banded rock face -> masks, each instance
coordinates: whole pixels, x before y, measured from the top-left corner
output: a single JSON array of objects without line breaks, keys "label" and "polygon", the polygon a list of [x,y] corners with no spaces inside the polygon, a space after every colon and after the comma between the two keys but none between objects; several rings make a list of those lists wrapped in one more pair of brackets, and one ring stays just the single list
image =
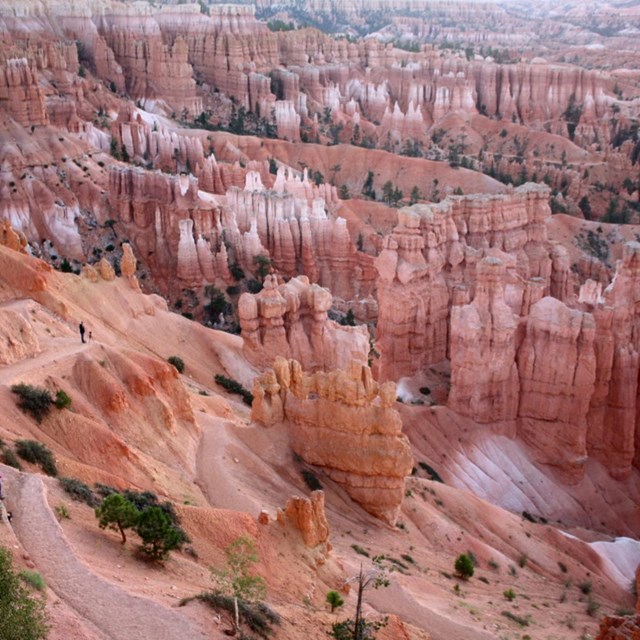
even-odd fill
[{"label": "banded rock face", "polygon": [[580,478],[587,455],[587,414],[595,383],[596,363],[594,344],[596,329],[593,315],[572,309],[552,297],[545,297],[534,305],[526,321],[526,334],[517,356],[520,379],[520,393],[518,433],[533,448],[535,456],[541,461],[554,466],[570,478]]},{"label": "banded rock face", "polygon": [[478,264],[475,297],[472,304],[452,307],[451,324],[451,390],[448,404],[457,413],[470,416],[479,423],[507,422],[515,420],[518,408],[519,375],[515,360],[517,319],[505,301],[504,290],[506,267],[498,258],[487,257]]},{"label": "banded rock face", "polygon": [[561,251],[547,242],[545,222],[550,215],[546,186],[527,184],[506,195],[451,196],[439,204],[414,206],[400,211],[398,224],[375,263],[378,274],[379,321],[376,345],[381,354],[379,366],[381,379],[394,379],[413,374],[424,366],[440,362],[448,356],[448,340],[455,341],[448,333],[452,306],[468,303],[472,299],[479,262],[487,256],[499,259],[504,263],[507,276],[504,286],[506,302],[516,316],[525,315],[533,303],[552,292],[558,295],[569,295],[571,278],[568,260],[564,260]]},{"label": "banded rock face", "polygon": [[275,275],[265,277],[264,288],[257,294],[242,293],[238,307],[243,342],[243,352],[251,363],[261,368],[271,367],[278,356],[297,359],[305,371],[328,370],[344,367],[353,360],[366,364],[369,349],[368,332],[365,326],[351,327],[342,326],[328,319],[327,311],[332,307],[332,297],[329,291],[309,282],[308,278],[301,276],[279,285]]},{"label": "banded rock face", "polygon": [[45,96],[38,83],[38,76],[35,65],[30,64],[26,58],[14,58],[6,61],[0,68],[0,110],[5,111],[23,127],[48,125],[49,121],[45,106]]},{"label": "banded rock face", "polygon": [[370,513],[393,525],[396,520],[404,494],[404,479],[412,469],[413,461],[408,440],[402,433],[402,423],[398,412],[393,407],[396,395],[395,383],[389,382],[379,385],[373,379],[370,368],[354,361],[347,369],[305,374],[298,362],[278,358],[272,371],[255,380],[252,416],[268,425],[284,419],[289,423],[291,448],[308,463],[321,467],[325,473],[342,486],[351,497]]},{"label": "banded rock face", "polygon": [[277,519],[282,525],[289,525],[300,532],[306,546],[313,549],[323,544],[328,551],[331,547],[329,540],[329,527],[325,512],[324,491],[318,490],[312,492],[309,498],[295,496],[287,500],[284,510],[278,510]]}]

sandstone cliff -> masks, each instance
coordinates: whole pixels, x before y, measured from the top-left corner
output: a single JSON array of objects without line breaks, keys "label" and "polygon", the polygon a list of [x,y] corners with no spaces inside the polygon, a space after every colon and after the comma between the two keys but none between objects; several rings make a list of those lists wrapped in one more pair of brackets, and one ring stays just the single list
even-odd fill
[{"label": "sandstone cliff", "polygon": [[308,278],[301,276],[292,279],[285,284],[278,285],[276,275],[266,276],[263,290],[257,294],[244,293],[240,298],[238,309],[243,340],[243,351],[248,360],[260,368],[271,367],[278,356],[298,360],[305,371],[342,369],[353,360],[366,364],[369,350],[368,332],[365,326],[344,327],[328,319],[327,311],[332,307],[332,296],[328,290],[309,282]]},{"label": "sandstone cliff", "polygon": [[251,414],[267,426],[283,419],[289,422],[291,449],[308,463],[321,467],[325,473],[343,487],[351,497],[369,512],[391,524],[395,523],[404,494],[404,478],[411,470],[413,462],[408,442],[402,432],[402,424],[399,414],[391,407],[395,401],[395,384],[390,382],[380,385],[373,380],[370,369],[364,365],[353,361],[346,369],[304,374],[298,362],[277,358],[273,372],[268,372],[254,382],[254,405]]}]

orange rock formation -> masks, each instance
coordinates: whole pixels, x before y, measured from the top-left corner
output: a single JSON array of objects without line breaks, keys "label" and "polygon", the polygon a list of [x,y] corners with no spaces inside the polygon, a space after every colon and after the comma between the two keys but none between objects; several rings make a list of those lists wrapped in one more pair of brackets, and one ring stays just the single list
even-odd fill
[{"label": "orange rock formation", "polygon": [[248,360],[260,368],[271,367],[278,356],[298,360],[305,371],[328,370],[344,367],[354,359],[363,364],[367,361],[369,349],[369,336],[365,326],[349,327],[342,326],[328,319],[327,311],[332,307],[332,296],[328,290],[309,282],[305,276],[295,277],[285,284],[278,285],[276,276],[270,275],[265,278],[264,287],[258,294],[243,293],[240,299],[238,309],[243,340],[243,351]]},{"label": "orange rock formation", "polygon": [[289,422],[291,448],[308,463],[321,467],[328,476],[344,487],[348,494],[369,512],[391,524],[395,523],[404,494],[404,477],[411,472],[413,461],[407,439],[402,433],[402,424],[399,414],[391,407],[395,401],[395,383],[389,382],[379,385],[374,381],[368,367],[353,361],[347,369],[305,375],[297,361],[278,358],[272,371],[255,380],[252,416],[268,426],[283,419]]}]

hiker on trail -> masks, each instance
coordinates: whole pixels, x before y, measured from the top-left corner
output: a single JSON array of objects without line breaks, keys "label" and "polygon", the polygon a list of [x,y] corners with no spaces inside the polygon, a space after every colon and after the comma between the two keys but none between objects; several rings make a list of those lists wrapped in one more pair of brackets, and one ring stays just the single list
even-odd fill
[{"label": "hiker on trail", "polygon": [[84,334],[85,336],[85,328],[83,322],[80,322],[79,326],[79,330],[81,338],[82,343],[85,343]]},{"label": "hiker on trail", "polygon": [[90,343],[92,340],[92,331],[89,331],[88,340]]}]

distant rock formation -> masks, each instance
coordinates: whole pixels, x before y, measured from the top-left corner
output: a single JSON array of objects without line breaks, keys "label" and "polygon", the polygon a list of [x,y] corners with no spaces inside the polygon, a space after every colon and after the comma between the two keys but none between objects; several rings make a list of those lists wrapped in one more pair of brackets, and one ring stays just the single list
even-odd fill
[{"label": "distant rock formation", "polygon": [[[568,261],[552,260],[551,253],[554,249],[547,243],[545,221],[549,217],[548,190],[545,186],[527,184],[514,190],[512,194],[450,197],[438,204],[418,205],[400,210],[398,226],[385,241],[384,248],[377,260],[379,317],[376,345],[381,355],[379,366],[381,379],[397,379],[445,359],[448,354],[450,308],[470,301],[475,284],[477,266],[484,256],[492,256],[504,262],[508,278],[504,285],[507,304],[517,316],[526,314],[532,303],[551,292],[553,267],[563,270],[554,280],[561,283],[570,277]],[[569,286],[554,286],[554,293],[568,296]]]},{"label": "distant rock formation", "polygon": [[479,423],[498,423],[514,420],[517,414],[519,382],[518,370],[515,362],[517,318],[505,301],[504,292],[506,267],[499,258],[487,257],[478,263],[476,274],[476,294],[471,304],[452,307],[451,320],[451,390],[448,404],[457,413],[470,416]]},{"label": "distant rock formation", "polygon": [[625,479],[640,460],[640,440],[638,424],[640,361],[640,315],[636,311],[640,273],[640,243],[627,243],[612,281],[603,292],[601,283],[588,279],[580,289],[565,248],[548,241],[545,223],[550,214],[546,187],[526,184],[505,195],[451,197],[436,205],[417,205],[399,212],[397,225],[377,259],[379,316],[376,339],[379,378],[385,380],[409,376],[441,361],[450,360],[451,386],[447,404],[455,411],[510,436],[518,435],[529,444],[537,461],[554,466],[572,483],[581,479],[587,457],[598,458],[614,478]]},{"label": "distant rock formation", "polygon": [[243,341],[243,352],[249,361],[260,368],[271,367],[278,356],[298,360],[305,371],[328,370],[344,367],[354,359],[362,364],[367,362],[369,347],[369,335],[365,326],[349,327],[340,325],[328,319],[327,311],[332,307],[332,296],[328,290],[310,282],[304,275],[279,285],[276,276],[270,275],[265,278],[263,290],[256,294],[243,293],[239,301],[238,310]]},{"label": "distant rock formation", "polygon": [[393,525],[396,520],[404,494],[404,477],[410,473],[413,463],[408,441],[402,433],[402,424],[399,414],[393,408],[396,396],[395,384],[390,382],[379,385],[375,382],[368,366],[353,362],[347,369],[305,374],[297,361],[278,358],[272,371],[255,380],[252,416],[267,425],[284,419],[289,422],[291,448],[309,464],[321,467],[327,475],[341,485],[354,500],[362,505],[365,510]]},{"label": "distant rock formation", "polygon": [[29,64],[28,60],[24,58],[8,59],[0,68],[0,110],[8,112],[21,126],[26,127],[47,125],[49,121],[45,106],[45,96],[38,83],[37,71],[34,65]]}]

